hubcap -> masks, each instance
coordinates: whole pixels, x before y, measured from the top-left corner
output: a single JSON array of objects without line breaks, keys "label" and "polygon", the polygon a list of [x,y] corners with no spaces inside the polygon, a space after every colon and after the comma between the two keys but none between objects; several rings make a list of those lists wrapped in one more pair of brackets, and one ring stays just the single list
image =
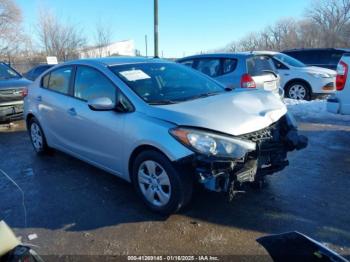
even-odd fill
[{"label": "hubcap", "polygon": [[138,173],[138,181],[142,194],[146,197],[147,201],[156,206],[164,206],[169,202],[171,194],[171,186],[168,174],[166,172],[162,166],[156,162],[151,160],[149,160],[142,163],[139,168]]},{"label": "hubcap", "polygon": [[300,100],[305,99],[306,94],[307,92],[304,86],[299,84],[295,84],[297,85],[293,85],[289,90],[289,96],[290,98]]},{"label": "hubcap", "polygon": [[37,151],[41,150],[43,146],[43,139],[42,134],[38,125],[39,124],[33,123],[32,123],[30,131],[31,133],[31,137],[33,145]]}]

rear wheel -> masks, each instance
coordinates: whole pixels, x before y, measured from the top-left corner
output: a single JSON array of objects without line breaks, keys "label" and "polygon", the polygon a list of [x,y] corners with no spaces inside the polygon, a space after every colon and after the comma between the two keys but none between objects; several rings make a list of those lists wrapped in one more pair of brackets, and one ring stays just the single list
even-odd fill
[{"label": "rear wheel", "polygon": [[286,92],[285,93],[286,97],[293,99],[300,100],[311,100],[311,95],[312,91],[311,90],[307,84],[302,82],[293,82],[286,88]]},{"label": "rear wheel", "polygon": [[135,159],[132,171],[132,180],[139,195],[147,206],[152,210],[160,213],[167,214],[173,213],[178,211],[188,203],[191,198],[193,189],[192,180],[189,173],[184,173],[180,174],[169,160],[162,154],[154,150],[148,150],[139,154]]},{"label": "rear wheel", "polygon": [[31,118],[28,125],[28,129],[31,141],[35,151],[39,154],[43,154],[48,152],[49,150],[44,133],[37,119],[33,117],[34,118]]}]

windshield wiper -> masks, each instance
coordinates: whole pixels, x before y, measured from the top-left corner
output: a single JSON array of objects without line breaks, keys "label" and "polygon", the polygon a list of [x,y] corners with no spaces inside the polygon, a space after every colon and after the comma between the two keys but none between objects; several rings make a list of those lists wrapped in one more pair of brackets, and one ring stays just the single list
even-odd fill
[{"label": "windshield wiper", "polygon": [[178,103],[176,101],[168,100],[156,100],[148,102],[150,105],[163,105],[174,104]]}]

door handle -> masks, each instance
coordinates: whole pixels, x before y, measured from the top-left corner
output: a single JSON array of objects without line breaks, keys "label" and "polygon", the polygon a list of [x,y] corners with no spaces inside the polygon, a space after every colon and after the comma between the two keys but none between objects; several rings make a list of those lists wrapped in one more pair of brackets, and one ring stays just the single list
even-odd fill
[{"label": "door handle", "polygon": [[42,100],[42,96],[37,96],[36,99],[36,101],[41,102]]},{"label": "door handle", "polygon": [[69,115],[74,116],[78,115],[77,114],[75,108],[69,108],[71,109],[67,109],[69,110],[67,111]]}]

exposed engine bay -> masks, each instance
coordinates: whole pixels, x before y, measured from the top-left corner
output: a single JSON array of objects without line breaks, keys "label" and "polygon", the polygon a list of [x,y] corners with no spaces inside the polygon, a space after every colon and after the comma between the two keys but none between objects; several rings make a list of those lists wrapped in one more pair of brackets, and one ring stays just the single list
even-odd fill
[{"label": "exposed engine bay", "polygon": [[[213,156],[208,156],[197,154],[191,158],[190,162],[198,182],[203,185],[206,189],[217,192],[226,192],[230,194],[230,199],[234,196],[236,192],[239,192],[242,184],[247,183],[258,183],[263,180],[264,176],[273,174],[282,170],[290,164],[287,158],[288,151],[300,150],[307,147],[308,141],[307,137],[299,134],[294,120],[291,115],[287,114],[278,121],[266,128],[258,131],[242,135],[236,138],[256,143],[256,150],[246,153],[245,156],[239,159],[227,158],[221,158]],[[189,163],[188,159],[186,162]]]}]

